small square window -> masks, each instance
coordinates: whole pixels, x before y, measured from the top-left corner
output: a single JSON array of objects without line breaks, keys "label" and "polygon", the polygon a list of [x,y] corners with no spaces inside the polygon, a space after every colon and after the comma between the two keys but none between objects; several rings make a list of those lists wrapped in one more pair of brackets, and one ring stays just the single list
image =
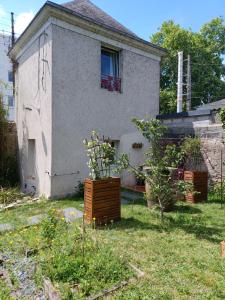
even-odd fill
[{"label": "small square window", "polygon": [[116,91],[121,92],[121,79],[119,78],[120,72],[119,52],[117,51],[102,47],[101,52],[101,87],[109,90],[110,91]]},{"label": "small square window", "polygon": [[9,107],[13,107],[14,105],[14,97],[12,96],[8,96],[8,105]]},{"label": "small square window", "polygon": [[13,82],[13,72],[12,71],[8,71],[8,80],[9,82]]}]

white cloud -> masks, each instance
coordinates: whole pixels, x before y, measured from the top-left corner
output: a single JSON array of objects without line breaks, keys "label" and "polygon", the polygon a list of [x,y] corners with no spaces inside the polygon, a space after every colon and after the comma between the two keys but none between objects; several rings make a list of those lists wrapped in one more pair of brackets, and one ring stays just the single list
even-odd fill
[{"label": "white cloud", "polygon": [[26,28],[33,18],[34,17],[34,13],[31,11],[29,12],[24,12],[19,14],[15,19],[15,31],[17,34],[21,34]]},{"label": "white cloud", "polygon": [[6,16],[6,13],[2,6],[0,6],[0,20],[1,18]]}]

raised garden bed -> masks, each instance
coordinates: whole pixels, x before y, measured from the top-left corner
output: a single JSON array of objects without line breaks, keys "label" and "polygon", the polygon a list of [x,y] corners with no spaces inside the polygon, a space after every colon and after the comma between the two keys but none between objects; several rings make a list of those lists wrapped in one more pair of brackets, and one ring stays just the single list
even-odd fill
[{"label": "raised garden bed", "polygon": [[184,174],[184,180],[188,182],[191,182],[193,185],[194,191],[197,193],[188,193],[186,196],[186,201],[188,202],[195,203],[207,201],[208,189],[208,172],[202,171],[185,171]]},{"label": "raised garden bed", "polygon": [[101,224],[103,225],[112,221],[120,220],[121,216],[120,190],[120,178],[109,178],[105,179],[97,180],[85,179],[84,205],[85,221],[89,223],[93,222],[93,221],[100,225]]}]

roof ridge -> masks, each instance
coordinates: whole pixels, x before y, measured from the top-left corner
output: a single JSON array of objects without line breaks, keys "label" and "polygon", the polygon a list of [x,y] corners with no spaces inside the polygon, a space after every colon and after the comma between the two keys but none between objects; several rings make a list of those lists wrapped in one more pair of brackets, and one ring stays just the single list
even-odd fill
[{"label": "roof ridge", "polygon": [[116,29],[126,33],[127,34],[137,37],[137,35],[123,25],[110,15],[89,0],[74,0],[61,4],[61,7],[62,6],[73,11],[78,13],[93,20],[108,26],[116,28]]}]

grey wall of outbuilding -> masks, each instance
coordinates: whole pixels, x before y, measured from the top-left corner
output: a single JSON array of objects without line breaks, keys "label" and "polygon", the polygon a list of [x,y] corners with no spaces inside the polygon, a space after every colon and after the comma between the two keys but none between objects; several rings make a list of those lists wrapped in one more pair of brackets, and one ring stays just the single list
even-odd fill
[{"label": "grey wall of outbuilding", "polygon": [[[101,61],[101,41],[55,25],[53,26],[52,87],[52,163],[51,196],[58,196],[73,193],[77,182],[88,176],[88,170],[86,164],[87,160],[83,145],[84,138],[89,138],[91,130],[98,130],[99,133],[114,140],[121,140],[124,135],[128,135],[136,130],[131,121],[132,117],[144,118],[146,116],[154,117],[158,114],[159,108],[159,94],[160,62],[146,56],[121,48],[122,93],[112,92],[101,88],[100,83]],[[132,183],[129,178],[127,183],[125,178],[124,184]],[[124,145],[126,138],[123,138],[123,145]],[[130,144],[129,150],[133,151]],[[133,142],[136,142],[135,137]]]},{"label": "grey wall of outbuilding", "polygon": [[[20,165],[21,185],[23,192],[36,192],[36,196],[44,194],[47,198],[51,196],[51,182],[52,138],[52,52],[52,29],[50,25],[49,27],[39,31],[39,34],[25,48],[21,49],[21,52],[17,58],[16,85],[15,91],[16,101],[16,119],[18,138],[18,142]],[[28,162],[28,139],[35,140],[35,157],[34,166],[35,168],[33,176],[30,176]]]}]

